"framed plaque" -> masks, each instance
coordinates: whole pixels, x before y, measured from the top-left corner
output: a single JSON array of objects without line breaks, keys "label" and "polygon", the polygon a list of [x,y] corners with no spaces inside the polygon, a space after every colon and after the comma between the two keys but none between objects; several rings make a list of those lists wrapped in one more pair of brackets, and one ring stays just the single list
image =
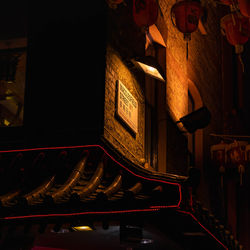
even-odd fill
[{"label": "framed plaque", "polygon": [[116,102],[117,108],[117,113],[118,117],[122,119],[126,124],[134,133],[138,133],[138,103],[136,99],[135,98],[120,80],[117,80],[117,99],[116,97],[117,103]]}]

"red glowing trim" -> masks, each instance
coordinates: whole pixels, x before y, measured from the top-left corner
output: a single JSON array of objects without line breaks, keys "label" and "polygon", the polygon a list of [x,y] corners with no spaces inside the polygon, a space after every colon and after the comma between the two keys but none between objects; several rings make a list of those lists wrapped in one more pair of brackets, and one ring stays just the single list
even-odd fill
[{"label": "red glowing trim", "polygon": [[204,226],[200,223],[198,219],[191,213],[186,211],[178,210],[177,210],[178,212],[189,215],[205,230],[211,237],[212,235],[212,239],[213,238],[223,247],[228,250],[228,247],[226,246],[217,238]]},{"label": "red glowing trim", "polygon": [[172,208],[176,208],[176,205],[168,205],[170,206],[164,205],[161,205],[157,206],[150,206],[151,209],[159,209]]},{"label": "red glowing trim", "polygon": [[17,216],[0,218],[0,220],[11,220],[20,219],[35,218],[39,218],[58,217],[66,217],[84,215],[93,215],[98,214],[96,215],[111,214],[120,214],[125,213],[144,212],[155,212],[160,210],[155,208],[149,208],[147,209],[142,209],[126,210],[108,211],[95,211],[83,212],[64,214],[47,214],[35,215]]},{"label": "red glowing trim", "polygon": [[182,193],[181,186],[179,183],[175,183],[162,180],[158,180],[151,178],[141,176],[137,174],[136,174],[120,163],[105,150],[102,146],[98,145],[82,145],[80,146],[70,146],[52,147],[36,148],[16,150],[4,150],[0,151],[0,153],[4,153],[21,152],[33,151],[44,150],[66,149],[84,148],[97,147],[101,149],[107,156],[120,166],[135,176],[146,180],[159,182],[168,184],[178,186],[179,192],[179,200],[177,205],[170,206],[173,207],[179,208],[182,200]]}]

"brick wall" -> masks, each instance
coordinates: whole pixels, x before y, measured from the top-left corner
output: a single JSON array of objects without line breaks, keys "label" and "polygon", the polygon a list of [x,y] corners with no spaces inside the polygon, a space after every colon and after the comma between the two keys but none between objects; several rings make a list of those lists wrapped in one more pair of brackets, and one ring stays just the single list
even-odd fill
[{"label": "brick wall", "polygon": [[[172,172],[178,174],[187,174],[187,137],[179,126],[178,128],[175,122],[188,113],[188,82],[192,81],[200,93],[202,101],[212,113],[212,118],[211,122],[207,128],[203,130],[204,134],[204,158],[208,163],[209,155],[209,148],[212,143],[209,133],[214,132],[220,132],[222,123],[221,112],[221,96],[222,92],[221,87],[221,37],[219,25],[219,17],[217,11],[213,6],[207,5],[208,17],[204,24],[208,35],[203,35],[198,31],[192,34],[192,38],[189,43],[188,56],[188,61],[186,58],[186,43],[183,38],[183,34],[178,31],[171,21],[171,8],[176,1],[172,0],[160,0],[159,5],[161,10],[156,24],[167,46],[165,52],[166,64],[165,62],[166,82],[166,94],[167,132],[166,136],[167,146],[167,162],[166,171]],[[117,148],[120,142],[121,148],[125,153],[124,148],[132,148],[130,154],[135,156],[138,160],[144,158],[143,135],[143,128],[134,139],[119,122],[114,118],[115,108],[115,82],[119,79],[131,90],[132,94],[139,95],[135,98],[141,98],[141,109],[143,109],[143,93],[141,88],[142,84],[127,67],[124,58],[134,55],[136,52],[143,53],[143,32],[135,27],[129,11],[129,6],[126,7],[121,7],[112,13],[112,20],[118,20],[116,24],[112,24],[119,35],[117,40],[113,39],[112,46],[114,49],[109,48],[107,55],[106,96],[111,97],[110,100],[106,99],[105,106],[105,135]],[[139,110],[140,114],[139,116],[143,116],[143,112]],[[209,169],[209,166],[205,166],[204,169]],[[127,21],[121,21],[122,17]],[[124,135],[126,140],[122,139]]]},{"label": "brick wall", "polygon": [[[122,60],[119,54],[116,50],[111,47],[108,47],[106,56],[107,60],[105,88],[105,100],[104,123],[104,138],[108,140],[111,144],[125,156],[136,164],[140,164],[144,163],[144,135],[145,113],[145,107],[144,98],[141,87],[134,75]],[[130,92],[136,99],[138,103],[138,133],[135,135],[129,131],[129,129],[118,119],[117,119],[115,114],[116,110],[116,80],[120,80]]]},{"label": "brick wall", "polygon": [[[220,19],[219,10],[210,4],[206,4],[207,18],[203,24],[208,34],[203,36],[199,30],[191,34],[191,40],[188,44],[188,61],[186,58],[186,43],[183,38],[183,34],[176,29],[171,20],[171,7],[177,2],[173,0],[161,0],[159,3],[163,16],[158,18],[164,20],[157,23],[159,30],[163,31],[165,42],[167,46],[166,65],[166,79],[167,77],[166,95],[167,110],[170,113],[167,132],[167,171],[182,174],[187,174],[186,148],[187,138],[174,123],[188,113],[188,82],[192,81],[195,85],[201,97],[203,104],[207,106],[211,113],[212,117],[210,124],[202,131],[203,135],[203,163],[200,167],[202,172],[203,182],[207,183],[210,178],[210,145],[214,142],[209,133],[218,133],[222,131],[222,89],[221,58],[221,38],[219,22]],[[203,187],[202,192],[208,194],[208,189],[207,184]],[[204,201],[208,204],[209,196],[205,195]],[[160,27],[164,26],[168,27],[164,29]]]},{"label": "brick wall", "polygon": [[167,108],[170,113],[173,120],[176,121],[187,113],[187,81],[186,74],[187,70],[186,55],[186,45],[183,39],[183,34],[178,31],[173,25],[171,19],[171,8],[176,1],[172,0],[171,1],[161,0],[160,5],[163,15],[164,23],[167,27],[167,31],[164,35],[167,47],[166,69],[167,87],[166,92],[167,98]]}]

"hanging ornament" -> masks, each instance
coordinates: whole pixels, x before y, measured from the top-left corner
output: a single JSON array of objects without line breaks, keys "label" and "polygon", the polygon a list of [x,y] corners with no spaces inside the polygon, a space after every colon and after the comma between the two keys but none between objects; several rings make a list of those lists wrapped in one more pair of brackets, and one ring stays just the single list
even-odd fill
[{"label": "hanging ornament", "polygon": [[250,18],[250,1],[248,0],[238,0],[238,4],[241,14],[246,17]]},{"label": "hanging ornament", "polygon": [[240,187],[243,183],[243,175],[245,172],[245,161],[246,163],[245,151],[247,143],[248,142],[240,141],[234,141],[233,143],[228,146],[228,150],[227,153],[229,166],[233,168],[237,168],[238,172],[240,176]]},{"label": "hanging ornament", "polygon": [[157,20],[158,14],[158,5],[156,1],[157,0],[133,0],[133,18],[136,25],[140,27],[144,27],[148,28],[149,26],[154,24]]},{"label": "hanging ornament", "polygon": [[226,152],[227,144],[222,141],[218,144],[214,145],[211,146],[211,158],[215,166],[217,166],[218,169],[220,174],[220,179],[221,186],[222,190],[224,186],[224,181],[223,181],[226,168]]},{"label": "hanging ornament", "polygon": [[187,59],[188,57],[188,43],[191,39],[191,33],[192,33],[198,29],[198,25],[202,10],[201,3],[197,1],[187,0],[177,1],[172,7],[171,10],[171,19],[173,24],[180,32],[184,34],[184,40],[186,41],[187,45]]},{"label": "hanging ornament", "polygon": [[248,41],[250,28],[250,24],[248,18],[247,18],[236,12],[234,12],[227,15],[222,18],[220,23],[221,29],[222,34],[225,35],[229,43],[235,47],[235,53],[237,54],[240,61],[241,62],[243,71],[244,71],[244,66],[241,57],[241,52],[242,54],[244,48],[243,45]]}]

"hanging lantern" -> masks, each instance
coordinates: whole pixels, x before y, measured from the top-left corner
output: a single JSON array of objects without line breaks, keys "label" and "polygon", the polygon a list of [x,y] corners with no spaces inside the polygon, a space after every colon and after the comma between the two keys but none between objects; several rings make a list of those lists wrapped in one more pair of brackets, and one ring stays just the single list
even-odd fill
[{"label": "hanging lantern", "polygon": [[198,25],[202,10],[201,3],[196,1],[187,0],[183,0],[174,4],[171,9],[171,18],[172,22],[180,32],[184,34],[184,39],[187,43],[187,58],[188,56],[188,43],[191,39],[191,33],[192,33],[198,29]]},{"label": "hanging lantern", "polygon": [[223,183],[223,177],[225,173],[226,159],[226,152],[227,144],[222,141],[218,144],[214,145],[211,146],[211,158],[215,166],[217,166],[220,174],[221,176],[221,186],[223,189],[224,184]]},{"label": "hanging lantern", "polygon": [[137,26],[142,27],[148,27],[152,25],[157,21],[158,13],[158,5],[156,1],[157,0],[133,0],[133,19]]},{"label": "hanging lantern", "polygon": [[182,0],[184,1],[180,1],[173,5],[172,9],[171,10],[171,15],[172,21],[174,17],[175,18],[175,22],[173,22],[177,29],[184,34],[184,39],[186,40],[190,40],[191,36],[191,32],[192,33],[198,29],[198,25],[201,14],[201,10],[202,10],[200,2],[187,0]]},{"label": "hanging lantern", "polygon": [[242,15],[249,18],[250,16],[250,1],[248,0],[238,0],[238,4],[240,11]]},{"label": "hanging lantern", "polygon": [[231,45],[235,46],[235,50],[236,54],[239,54],[243,52],[243,44],[244,44],[248,41],[249,27],[249,22],[248,18],[244,17],[238,13],[234,12],[229,14],[225,16],[221,19],[221,30],[223,35],[225,35],[228,41]]},{"label": "hanging lantern", "polygon": [[240,62],[242,66],[242,70],[244,73],[244,67],[242,59],[240,55],[243,51],[244,50],[243,45],[248,41],[250,28],[250,23],[248,18],[244,17],[239,13],[238,12],[234,12],[224,16],[221,20],[221,31],[223,35],[225,35],[229,43],[235,47],[235,53],[239,55],[238,56]]},{"label": "hanging lantern", "polygon": [[240,175],[240,185],[242,185],[243,181],[243,175],[245,172],[245,166],[244,166],[246,161],[245,152],[247,142],[241,141],[234,141],[233,143],[228,146],[228,149],[227,154],[229,167],[233,168],[237,168],[238,172]]}]

